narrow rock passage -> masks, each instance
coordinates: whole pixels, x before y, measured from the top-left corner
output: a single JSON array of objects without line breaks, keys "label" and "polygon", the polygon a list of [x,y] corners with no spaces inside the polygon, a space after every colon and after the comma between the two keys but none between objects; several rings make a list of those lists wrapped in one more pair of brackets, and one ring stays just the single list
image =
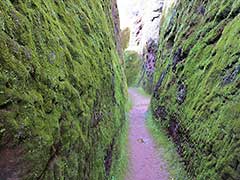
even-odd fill
[{"label": "narrow rock passage", "polygon": [[129,146],[130,150],[129,165],[128,173],[125,180],[167,180],[169,176],[165,163],[161,157],[161,155],[156,146],[145,124],[146,113],[150,102],[150,99],[140,94],[137,89],[129,88],[129,92],[133,105],[130,114]]}]

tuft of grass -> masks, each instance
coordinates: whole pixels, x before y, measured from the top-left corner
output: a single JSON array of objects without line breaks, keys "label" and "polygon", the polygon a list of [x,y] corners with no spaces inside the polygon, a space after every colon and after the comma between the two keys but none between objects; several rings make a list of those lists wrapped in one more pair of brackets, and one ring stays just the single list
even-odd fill
[{"label": "tuft of grass", "polygon": [[170,174],[171,177],[169,178],[172,180],[185,180],[189,179],[189,178],[185,170],[184,171],[184,166],[182,162],[181,161],[181,157],[177,154],[176,147],[175,145],[167,135],[165,131],[158,122],[158,124],[155,123],[150,110],[149,110],[147,114],[146,124],[148,129],[149,129],[152,136],[153,136],[154,140],[159,148],[161,148],[162,154],[164,159],[167,163],[168,170]]}]

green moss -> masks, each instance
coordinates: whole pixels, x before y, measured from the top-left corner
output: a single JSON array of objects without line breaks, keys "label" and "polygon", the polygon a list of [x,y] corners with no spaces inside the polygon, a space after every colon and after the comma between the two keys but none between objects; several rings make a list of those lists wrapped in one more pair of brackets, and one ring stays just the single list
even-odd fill
[{"label": "green moss", "polygon": [[122,30],[120,35],[121,37],[121,45],[123,49],[123,50],[127,49],[129,45],[130,35],[130,29],[128,28],[124,28],[126,29]]},{"label": "green moss", "polygon": [[141,63],[140,58],[137,52],[133,51],[125,51],[124,57],[125,63],[125,72],[127,80],[128,87],[129,86],[135,86],[137,83],[139,76],[141,68]]},{"label": "green moss", "polygon": [[[170,66],[160,88],[158,88],[155,95],[152,99],[152,110],[155,114],[157,107],[164,107],[167,113],[165,119],[157,119],[164,127],[168,132],[174,118],[177,122],[179,126],[177,130],[179,139],[175,140],[178,146],[182,150],[181,154],[184,160],[187,170],[193,178],[200,179],[239,179],[239,143],[238,132],[240,128],[239,118],[239,72],[238,70],[240,61],[239,56],[239,12],[235,9],[240,5],[235,1],[210,1],[203,3],[197,0],[190,2],[186,1],[182,1],[177,4],[175,8],[177,13],[170,12],[166,19],[162,24],[162,29],[160,35],[158,58],[154,80],[156,84],[162,72],[166,70],[168,65]],[[172,71],[171,67],[175,53],[178,48],[182,48],[181,61],[177,64],[176,71]],[[186,98],[182,104],[177,101],[180,84],[186,85]],[[198,8],[202,5],[206,12],[204,16],[198,13]]]},{"label": "green moss", "polygon": [[[22,179],[106,179],[105,159],[107,155],[107,149],[113,141],[122,135],[117,132],[122,130],[126,123],[124,106],[126,99],[126,86],[120,61],[116,51],[110,5],[110,1],[77,1],[73,0],[67,1],[45,1],[41,0],[31,1],[13,1],[5,0],[0,2],[0,84],[0,146],[1,150],[14,147],[23,148],[23,153],[18,163],[12,166],[6,162],[6,166],[10,166],[8,170],[4,169],[5,175],[17,172],[17,176]],[[113,148],[112,155],[120,152],[119,148]],[[120,146],[120,141],[115,141],[114,147]],[[4,179],[12,177],[0,177]],[[117,161],[118,157],[113,160]]]}]

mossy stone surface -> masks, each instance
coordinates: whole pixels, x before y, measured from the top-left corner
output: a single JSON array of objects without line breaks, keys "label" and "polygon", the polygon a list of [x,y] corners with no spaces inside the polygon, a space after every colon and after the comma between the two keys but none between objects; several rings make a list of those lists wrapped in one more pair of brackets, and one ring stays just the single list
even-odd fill
[{"label": "mossy stone surface", "polygon": [[119,133],[125,122],[125,111],[124,106],[126,98],[126,86],[122,69],[116,47],[112,17],[110,0],[105,1],[101,0],[59,0],[55,1],[49,0],[37,0],[31,1],[19,0],[15,1],[3,0],[0,3],[0,158],[0,179],[14,178],[25,179],[78,179],[87,180],[106,179],[111,169],[111,157],[118,153],[118,141]]},{"label": "mossy stone surface", "polygon": [[178,2],[168,15],[165,15],[160,34],[158,56],[154,78],[155,89],[151,103],[153,114],[155,113],[156,123],[161,123],[172,137],[174,142],[178,144],[178,150],[184,159],[186,167],[193,179],[240,179],[240,159],[239,152],[240,138],[239,134],[240,126],[240,51],[240,10],[240,1],[228,0],[230,1],[218,1],[214,0],[206,1],[197,0],[189,1],[184,0]]}]

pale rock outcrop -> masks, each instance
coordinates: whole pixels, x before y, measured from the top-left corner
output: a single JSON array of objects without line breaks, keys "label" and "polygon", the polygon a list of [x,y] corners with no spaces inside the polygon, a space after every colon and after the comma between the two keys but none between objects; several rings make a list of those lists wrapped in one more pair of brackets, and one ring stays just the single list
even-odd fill
[{"label": "pale rock outcrop", "polygon": [[158,41],[159,35],[160,21],[164,3],[163,4],[163,0],[151,0],[147,1],[141,0],[137,2],[140,3],[136,6],[134,11],[133,12],[133,21],[131,29],[132,29],[131,37],[130,41],[130,45],[129,49],[133,49],[137,51],[141,54],[143,54],[143,50],[150,38],[156,42]]}]

